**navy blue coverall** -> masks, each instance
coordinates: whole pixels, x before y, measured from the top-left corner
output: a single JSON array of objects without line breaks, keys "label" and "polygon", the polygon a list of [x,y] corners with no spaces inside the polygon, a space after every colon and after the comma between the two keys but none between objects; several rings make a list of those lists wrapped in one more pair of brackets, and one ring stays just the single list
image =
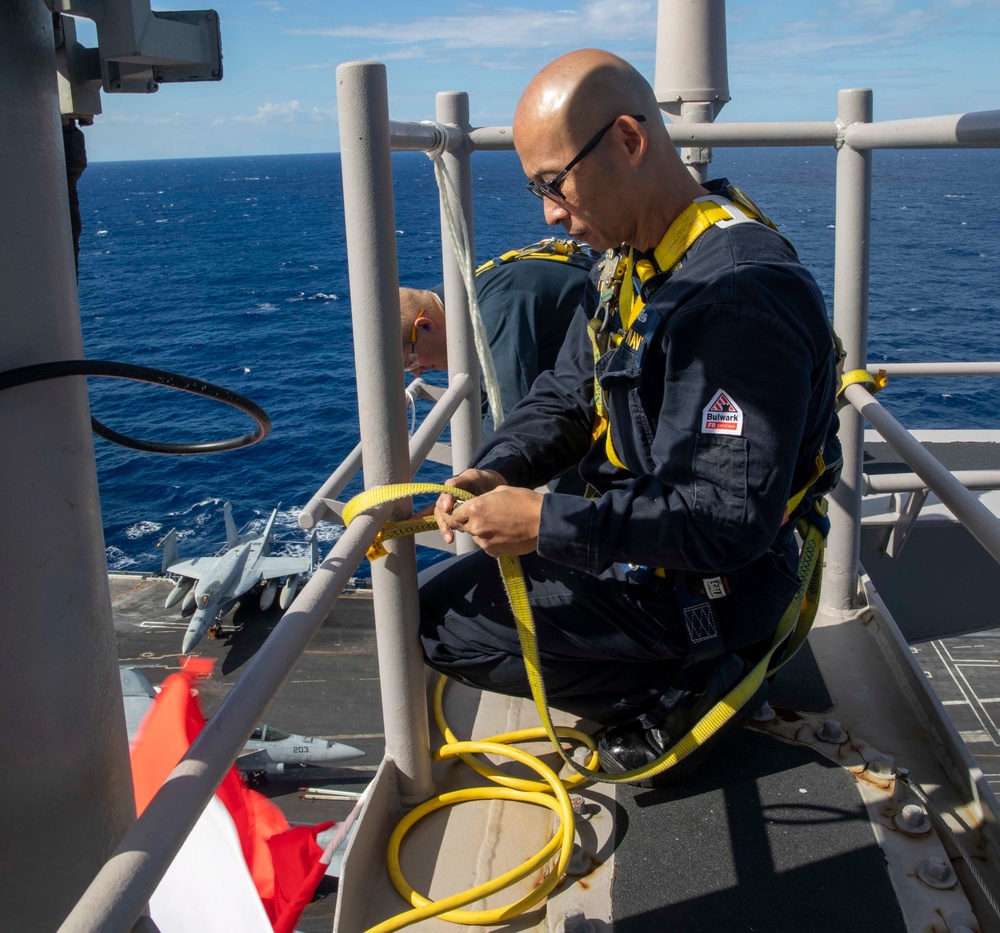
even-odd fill
[{"label": "navy blue coverall", "polygon": [[[677,583],[722,575],[730,592],[712,603],[727,652],[767,643],[796,589],[797,551],[792,522],[782,524],[788,498],[809,482],[815,456],[835,429],[835,355],[821,291],[782,236],[758,222],[725,227],[713,226],[696,241],[677,270],[646,299],[660,320],[647,339],[640,365],[622,347],[602,358],[600,382],[609,411],[614,448],[626,470],[609,463],[603,437],[592,443],[594,360],[586,325],[598,302],[593,276],[553,371],[540,375],[530,393],[474,455],[473,467],[498,471],[512,486],[537,487],[573,463],[597,493],[596,499],[550,493],[543,497],[537,551],[521,558],[536,622],[545,684],[552,705],[608,726],[646,713],[667,690],[692,648],[679,616]],[[513,620],[494,559],[479,551],[440,563],[421,575],[421,639],[431,667],[468,684],[511,695],[530,696]],[[663,576],[630,571],[627,565],[666,569]]]},{"label": "navy blue coverall", "polygon": [[[581,254],[572,262],[532,258],[506,261],[476,276],[476,295],[497,375],[502,405],[506,416],[527,395],[539,373],[553,368],[573,316],[583,297],[592,260]],[[484,390],[482,394],[483,434],[487,438],[494,430],[493,418],[489,411]],[[443,284],[432,289],[444,303]]]}]

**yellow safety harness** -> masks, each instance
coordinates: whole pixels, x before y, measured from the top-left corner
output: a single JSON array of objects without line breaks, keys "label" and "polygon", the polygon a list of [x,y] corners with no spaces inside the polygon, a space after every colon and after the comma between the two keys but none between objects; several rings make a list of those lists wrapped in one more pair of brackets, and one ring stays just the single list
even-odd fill
[{"label": "yellow safety harness", "polygon": [[598,284],[599,298],[597,310],[587,325],[595,360],[593,441],[597,443],[604,434],[606,457],[618,469],[627,469],[615,450],[607,411],[595,368],[604,355],[624,341],[636,349],[644,336],[633,327],[646,304],[641,287],[658,275],[669,276],[681,268],[683,257],[704,233],[716,225],[726,226],[749,222],[761,223],[778,230],[768,217],[738,188],[729,185],[727,199],[713,194],[696,199],[684,209],[672,223],[651,255],[637,256],[632,247],[608,250],[602,258]]},{"label": "yellow safety harness", "polygon": [[508,251],[480,265],[475,271],[476,276],[513,261],[526,260],[546,260],[567,263],[589,269],[593,262],[594,254],[575,241],[557,238],[545,238],[538,242],[525,247]]}]

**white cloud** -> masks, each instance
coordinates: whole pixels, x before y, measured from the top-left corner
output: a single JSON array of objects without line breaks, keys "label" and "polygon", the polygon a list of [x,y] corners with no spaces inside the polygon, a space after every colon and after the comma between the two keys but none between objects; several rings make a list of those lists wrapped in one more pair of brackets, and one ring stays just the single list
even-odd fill
[{"label": "white cloud", "polygon": [[336,108],[302,107],[298,100],[276,103],[268,102],[259,106],[253,115],[235,115],[228,117],[217,117],[212,124],[239,123],[247,123],[259,125],[293,124],[331,122],[336,120]]},{"label": "white cloud", "polygon": [[287,9],[276,0],[255,0],[254,5],[263,7],[272,12],[281,12]]},{"label": "white cloud", "polygon": [[289,30],[293,35],[315,35],[357,40],[375,40],[382,44],[437,44],[449,48],[483,48],[514,49],[586,46],[593,45],[593,36],[601,36],[602,42],[649,39],[651,22],[656,22],[653,0],[585,0],[579,10],[542,10],[519,7],[475,8],[460,14],[425,17],[407,21],[385,22],[361,26],[320,27],[312,29]]}]

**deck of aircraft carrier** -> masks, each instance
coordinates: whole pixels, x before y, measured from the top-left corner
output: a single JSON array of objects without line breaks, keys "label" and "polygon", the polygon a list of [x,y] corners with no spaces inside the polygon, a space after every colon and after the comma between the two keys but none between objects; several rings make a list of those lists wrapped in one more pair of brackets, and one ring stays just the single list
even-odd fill
[{"label": "deck of aircraft carrier", "polygon": [[[366,757],[332,769],[308,768],[271,778],[258,789],[279,805],[292,825],[344,819],[353,807],[348,801],[304,800],[298,797],[301,786],[321,787],[360,792],[372,778],[383,756],[384,744],[371,593],[343,594],[261,720],[284,731],[343,741],[367,752]],[[110,583],[119,660],[122,665],[140,669],[154,686],[179,669],[181,641],[188,623],[176,609],[165,610],[163,604],[172,584],[164,578],[112,574]],[[199,688],[204,715],[210,716],[280,618],[277,602],[265,613],[253,601],[226,615],[219,639],[204,638],[192,654],[216,660],[213,676]],[[329,933],[332,927],[337,879],[326,878],[296,928],[304,933]]]},{"label": "deck of aircraft carrier", "polygon": [[[360,792],[374,775],[384,749],[371,593],[343,595],[308,647],[262,720],[286,731],[335,739],[363,748],[368,757],[334,769],[312,769],[271,779],[261,790],[281,807],[292,825],[344,819],[351,803],[299,799],[300,786],[327,787]],[[996,713],[1000,699],[1000,636],[992,631],[915,644],[913,651],[994,788],[1000,788],[1000,735]],[[113,576],[110,581],[120,663],[141,669],[155,686],[180,666],[180,643],[187,624],[176,611],[162,608],[170,583],[157,577]],[[254,602],[226,616],[222,636],[199,643],[195,655],[216,659],[215,674],[201,689],[204,712],[210,716],[281,616],[276,606],[262,613]],[[662,832],[678,833],[686,821],[704,812],[702,777],[711,784],[713,773],[726,765],[718,760],[682,794],[621,788],[619,803],[647,823],[649,844]],[[773,702],[820,712],[826,690],[811,691],[817,672],[807,649],[784,680],[792,695],[784,699],[778,682]],[[327,877],[296,928],[305,933],[331,930],[337,881]],[[685,893],[677,891],[679,901],[687,906],[681,914],[664,913],[658,905],[632,918],[685,920],[678,929],[700,929],[696,911]],[[770,760],[781,751],[771,741],[750,733],[730,740],[743,766],[762,741],[768,745],[758,751]],[[640,866],[630,866],[628,852],[622,852],[622,885],[637,871],[639,879],[648,873]],[[702,920],[716,916],[721,904],[713,897]],[[649,811],[650,804],[661,799],[673,805]],[[637,927],[624,923],[622,929],[643,929],[641,921]],[[773,761],[762,768],[762,774],[772,770]]]}]

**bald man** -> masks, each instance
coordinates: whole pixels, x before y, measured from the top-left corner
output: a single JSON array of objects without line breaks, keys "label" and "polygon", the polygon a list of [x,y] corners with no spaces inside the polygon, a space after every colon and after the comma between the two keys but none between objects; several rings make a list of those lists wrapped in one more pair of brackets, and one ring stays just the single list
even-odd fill
[{"label": "bald man", "polygon": [[[795,523],[822,490],[815,484],[817,455],[836,462],[835,355],[822,295],[791,246],[725,179],[702,186],[687,172],[669,139],[651,87],[626,61],[592,49],[570,53],[549,64],[530,82],[514,113],[514,140],[530,189],[542,199],[545,221],[607,253],[594,275],[553,371],[542,375],[516,411],[475,454],[471,468],[447,482],[479,496],[457,506],[451,496],[441,496],[434,512],[445,540],[468,533],[484,550],[443,562],[422,575],[420,634],[429,665],[466,683],[517,696],[530,696],[516,633],[493,556],[520,555],[538,632],[543,678],[552,704],[608,727],[598,747],[603,768],[620,772],[649,764],[671,749],[711,706],[737,683],[770,645],[779,619],[797,592]],[[594,492],[591,498],[533,492],[549,477],[575,461]],[[765,699],[766,683],[731,723],[736,725]],[[681,764],[694,767],[704,750]]]}]

